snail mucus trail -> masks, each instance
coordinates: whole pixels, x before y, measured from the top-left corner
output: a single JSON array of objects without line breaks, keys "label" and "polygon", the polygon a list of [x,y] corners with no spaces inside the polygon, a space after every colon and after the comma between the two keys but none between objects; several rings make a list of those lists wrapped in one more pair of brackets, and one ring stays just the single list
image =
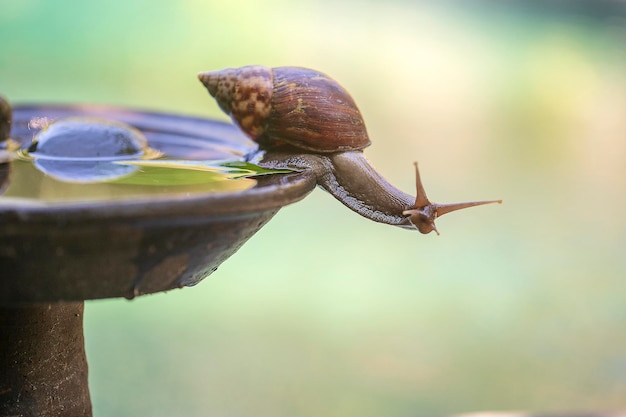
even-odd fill
[{"label": "snail mucus trail", "polygon": [[436,218],[452,211],[479,205],[502,202],[497,200],[447,204],[430,203],[424,190],[416,162],[416,198],[396,188],[380,175],[363,154],[363,149],[371,144],[361,115],[353,99],[343,87],[326,75],[314,70],[296,67],[279,67],[247,66],[199,73],[198,78],[216,100],[220,108],[231,117],[235,123],[265,151],[259,165],[271,168],[309,169],[315,173],[318,184],[349,208],[361,215],[374,221],[420,231],[425,234],[435,231],[438,235],[434,222]]}]

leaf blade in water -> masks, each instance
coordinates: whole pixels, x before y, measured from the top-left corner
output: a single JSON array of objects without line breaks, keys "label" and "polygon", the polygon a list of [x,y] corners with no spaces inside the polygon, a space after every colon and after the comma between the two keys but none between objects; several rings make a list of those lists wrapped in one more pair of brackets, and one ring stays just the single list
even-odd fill
[{"label": "leaf blade in water", "polygon": [[136,166],[140,168],[137,172],[125,177],[112,180],[112,182],[123,184],[148,185],[176,185],[195,184],[236,179],[264,175],[293,172],[285,169],[278,170],[266,169],[247,162],[233,161],[201,161],[179,160],[130,160],[128,161],[116,161],[116,164]]}]

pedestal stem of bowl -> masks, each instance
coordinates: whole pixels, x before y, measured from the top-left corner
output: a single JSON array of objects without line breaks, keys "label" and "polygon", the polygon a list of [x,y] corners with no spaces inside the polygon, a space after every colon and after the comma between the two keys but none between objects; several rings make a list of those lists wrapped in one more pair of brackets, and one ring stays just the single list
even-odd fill
[{"label": "pedestal stem of bowl", "polygon": [[88,369],[84,347],[83,326],[84,301],[83,302],[55,303],[29,304],[17,306],[0,306],[0,416],[92,416],[92,410],[88,384]]}]

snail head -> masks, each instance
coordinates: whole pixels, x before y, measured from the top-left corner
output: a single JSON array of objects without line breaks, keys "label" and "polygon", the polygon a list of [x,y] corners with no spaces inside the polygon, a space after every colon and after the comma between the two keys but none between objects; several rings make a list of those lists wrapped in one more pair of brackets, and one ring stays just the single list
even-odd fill
[{"label": "snail head", "polygon": [[437,218],[445,214],[458,210],[471,207],[488,204],[497,203],[501,204],[503,200],[495,200],[468,202],[447,204],[441,204],[431,203],[428,199],[421,180],[417,162],[414,163],[416,174],[416,197],[414,206],[409,209],[403,211],[403,215],[407,216],[409,222],[423,234],[427,234],[433,231],[438,235],[440,235],[434,223]]}]

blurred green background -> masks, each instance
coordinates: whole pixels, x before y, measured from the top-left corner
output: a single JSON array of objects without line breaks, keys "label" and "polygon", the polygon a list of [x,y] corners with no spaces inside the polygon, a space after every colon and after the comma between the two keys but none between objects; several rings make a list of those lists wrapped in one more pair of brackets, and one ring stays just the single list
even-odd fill
[{"label": "blurred green background", "polygon": [[451,214],[438,221],[441,236],[412,233],[361,219],[321,191],[283,210],[215,273],[195,288],[135,299],[88,301],[85,322],[94,416],[441,416],[478,410],[599,411],[626,407],[626,58],[626,14],[618,2],[528,3],[523,8],[508,2],[373,2],[263,0],[254,2],[113,0],[103,2],[0,0],[0,92],[14,102],[94,102],[227,119],[195,78],[198,71],[251,64],[308,66],[329,73],[350,91],[363,113],[373,144],[365,153],[392,183],[413,193],[412,162],[418,159],[430,198],[438,203],[502,197],[504,204]]}]

